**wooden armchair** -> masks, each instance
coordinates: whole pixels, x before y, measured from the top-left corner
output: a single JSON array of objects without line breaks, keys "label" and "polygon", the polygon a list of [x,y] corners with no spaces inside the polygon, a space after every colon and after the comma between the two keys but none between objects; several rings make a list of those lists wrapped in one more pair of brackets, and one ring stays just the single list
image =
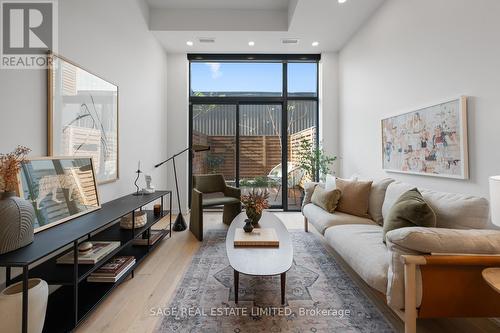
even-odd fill
[{"label": "wooden armchair", "polygon": [[[223,205],[223,222],[228,225],[232,222],[232,221],[241,211],[241,203],[240,199],[241,193],[240,189],[226,185],[223,175],[218,174],[212,175],[201,175],[193,176],[193,187],[191,199],[190,230],[200,242],[203,240],[203,208]],[[210,193],[221,193],[223,196],[210,198],[203,198],[203,194],[207,194]]]}]

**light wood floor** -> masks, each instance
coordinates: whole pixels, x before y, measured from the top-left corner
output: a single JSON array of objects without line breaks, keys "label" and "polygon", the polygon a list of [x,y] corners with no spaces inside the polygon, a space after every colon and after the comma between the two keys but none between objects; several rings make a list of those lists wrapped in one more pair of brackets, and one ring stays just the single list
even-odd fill
[{"label": "light wood floor", "polygon": [[[126,281],[116,288],[112,293],[77,329],[77,333],[90,332],[94,333],[103,332],[153,332],[160,317],[152,316],[149,310],[167,305],[193,256],[201,245],[188,230],[181,232],[173,233],[172,238],[164,240],[160,246],[143,262],[135,272],[135,277]],[[500,332],[500,325],[488,319],[432,319],[418,321],[418,333],[439,332],[447,333]],[[365,285],[352,271],[340,262],[346,271],[366,294],[377,304],[380,309],[399,331],[403,331],[403,324],[399,319],[372,290]],[[303,229],[303,221],[300,213],[290,213],[276,212],[289,229]],[[223,229],[227,227],[221,222],[221,213],[211,213],[204,214],[205,229]],[[318,233],[312,228],[308,228],[311,232]],[[333,256],[337,257],[334,251],[330,249]],[[159,223],[166,223],[166,220]]]}]

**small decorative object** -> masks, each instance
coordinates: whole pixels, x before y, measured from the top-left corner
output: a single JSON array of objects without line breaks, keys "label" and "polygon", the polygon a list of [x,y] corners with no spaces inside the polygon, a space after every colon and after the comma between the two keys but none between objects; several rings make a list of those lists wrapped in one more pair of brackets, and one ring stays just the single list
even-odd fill
[{"label": "small decorative object", "polygon": [[0,254],[9,252],[25,246],[33,242],[34,236],[33,228],[35,217],[35,213],[33,207],[30,202],[18,197],[15,191],[19,192],[18,175],[21,166],[24,161],[26,156],[31,150],[25,147],[19,146],[16,150],[10,153],[0,155],[0,177],[3,181],[1,190],[4,192],[0,196]]},{"label": "small decorative object", "polygon": [[80,244],[78,248],[79,254],[84,254],[90,251],[93,247],[93,243],[91,242],[84,242]]},{"label": "small decorative object", "polygon": [[465,96],[457,98],[423,108],[400,115],[388,118],[382,120],[382,135],[383,169],[390,172],[394,172],[441,177],[461,179],[468,179],[467,116],[467,100]]},{"label": "small decorative object", "polygon": [[48,78],[48,150],[50,156],[90,156],[94,159],[97,180],[99,184],[112,182],[117,180],[119,175],[118,132],[118,86],[93,74],[68,60],[51,53],[49,61]]},{"label": "small decorative object", "polygon": [[151,182],[152,182],[152,177],[149,175],[145,175],[146,188],[143,188],[142,190],[143,194],[151,194],[155,192],[155,189]]},{"label": "small decorative object", "polygon": [[124,229],[132,229],[133,227],[138,228],[140,228],[147,224],[147,215],[145,211],[138,211],[140,212],[135,212],[135,224],[133,223],[132,214],[129,214],[121,218],[120,227]]},{"label": "small decorative object", "polygon": [[[0,332],[22,332],[22,281],[9,286],[0,293]],[[40,279],[28,279],[28,332],[33,333],[41,333],[43,328],[45,317],[48,298],[48,286],[46,282]]]},{"label": "small decorative object", "polygon": [[251,220],[254,227],[258,225],[258,221],[259,221],[262,215],[263,210],[269,207],[268,200],[269,196],[269,192],[267,190],[260,190],[252,189],[252,191],[245,195],[241,195],[241,201],[246,211],[247,217]]},{"label": "small decorative object", "polygon": [[245,219],[245,224],[243,228],[244,231],[248,233],[252,232],[252,231],[254,228],[252,224],[252,220],[248,219]]},{"label": "small decorative object", "polygon": [[134,182],[134,184],[136,188],[136,193],[135,193],[132,195],[138,196],[144,194],[139,190],[139,186],[137,184],[138,178],[139,180],[140,174],[143,172],[140,169],[140,160],[138,163],[138,168],[136,172],[137,174],[137,176]]},{"label": "small decorative object", "polygon": [[155,204],[154,207],[154,216],[156,217],[160,217],[161,215],[161,205],[159,204]]},{"label": "small decorative object", "polygon": [[25,161],[22,165],[21,180],[22,190],[20,191],[23,198],[30,201],[35,211],[36,218],[34,223],[35,233],[101,208],[99,200],[92,158],[86,157],[46,157]]}]

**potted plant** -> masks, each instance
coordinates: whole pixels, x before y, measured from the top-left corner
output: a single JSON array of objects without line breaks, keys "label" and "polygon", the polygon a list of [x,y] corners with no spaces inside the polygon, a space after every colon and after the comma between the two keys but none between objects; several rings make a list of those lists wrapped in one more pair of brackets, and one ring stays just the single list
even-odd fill
[{"label": "potted plant", "polygon": [[17,196],[18,184],[18,176],[21,166],[27,155],[31,150],[27,147],[19,146],[12,152],[7,154],[0,154],[0,178],[3,180],[0,185],[0,191],[3,192],[0,197],[0,254],[12,251],[29,244],[33,241],[33,226],[35,215],[33,205],[28,201]]},{"label": "potted plant", "polygon": [[303,200],[304,192],[303,185],[305,182],[317,180],[318,176],[321,178],[327,176],[325,175],[331,172],[330,168],[337,157],[335,156],[331,156],[326,154],[321,146],[315,146],[311,140],[302,139],[299,146],[298,155],[298,166],[304,171],[304,176],[299,186],[301,190],[301,203]]},{"label": "potted plant", "polygon": [[269,204],[267,199],[269,198],[269,192],[266,190],[259,190],[253,189],[249,193],[241,196],[241,201],[245,209],[247,217],[251,220],[253,225],[256,226],[262,215],[263,209],[269,208]]}]

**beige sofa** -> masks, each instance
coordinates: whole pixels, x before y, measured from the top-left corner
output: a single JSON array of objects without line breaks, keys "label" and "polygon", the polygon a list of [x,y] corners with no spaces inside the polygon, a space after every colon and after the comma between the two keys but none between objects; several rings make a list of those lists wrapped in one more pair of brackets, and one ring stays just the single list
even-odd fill
[{"label": "beige sofa", "polygon": [[[482,316],[489,317],[500,316],[500,296],[487,286],[481,278],[481,269],[500,264],[500,244],[500,230],[487,230],[489,215],[489,205],[486,199],[472,196],[424,190],[420,189],[423,196],[436,213],[437,219],[437,228],[416,227],[393,230],[387,234],[387,245],[382,242],[382,230],[383,220],[399,196],[414,186],[389,179],[385,179],[373,183],[370,195],[369,206],[370,218],[363,218],[339,212],[331,214],[310,202],[315,186],[323,186],[323,184],[311,183],[307,184],[302,210],[305,220],[305,230],[311,224],[323,235],[328,243],[343,259],[369,286],[385,295],[387,303],[405,322],[405,331],[415,333],[417,317],[465,317]],[[453,290],[445,284],[439,285],[441,278],[458,281]],[[463,284],[463,289],[469,291],[455,290]],[[471,291],[470,283],[477,285]],[[480,303],[479,308],[475,307],[474,302]]]}]

